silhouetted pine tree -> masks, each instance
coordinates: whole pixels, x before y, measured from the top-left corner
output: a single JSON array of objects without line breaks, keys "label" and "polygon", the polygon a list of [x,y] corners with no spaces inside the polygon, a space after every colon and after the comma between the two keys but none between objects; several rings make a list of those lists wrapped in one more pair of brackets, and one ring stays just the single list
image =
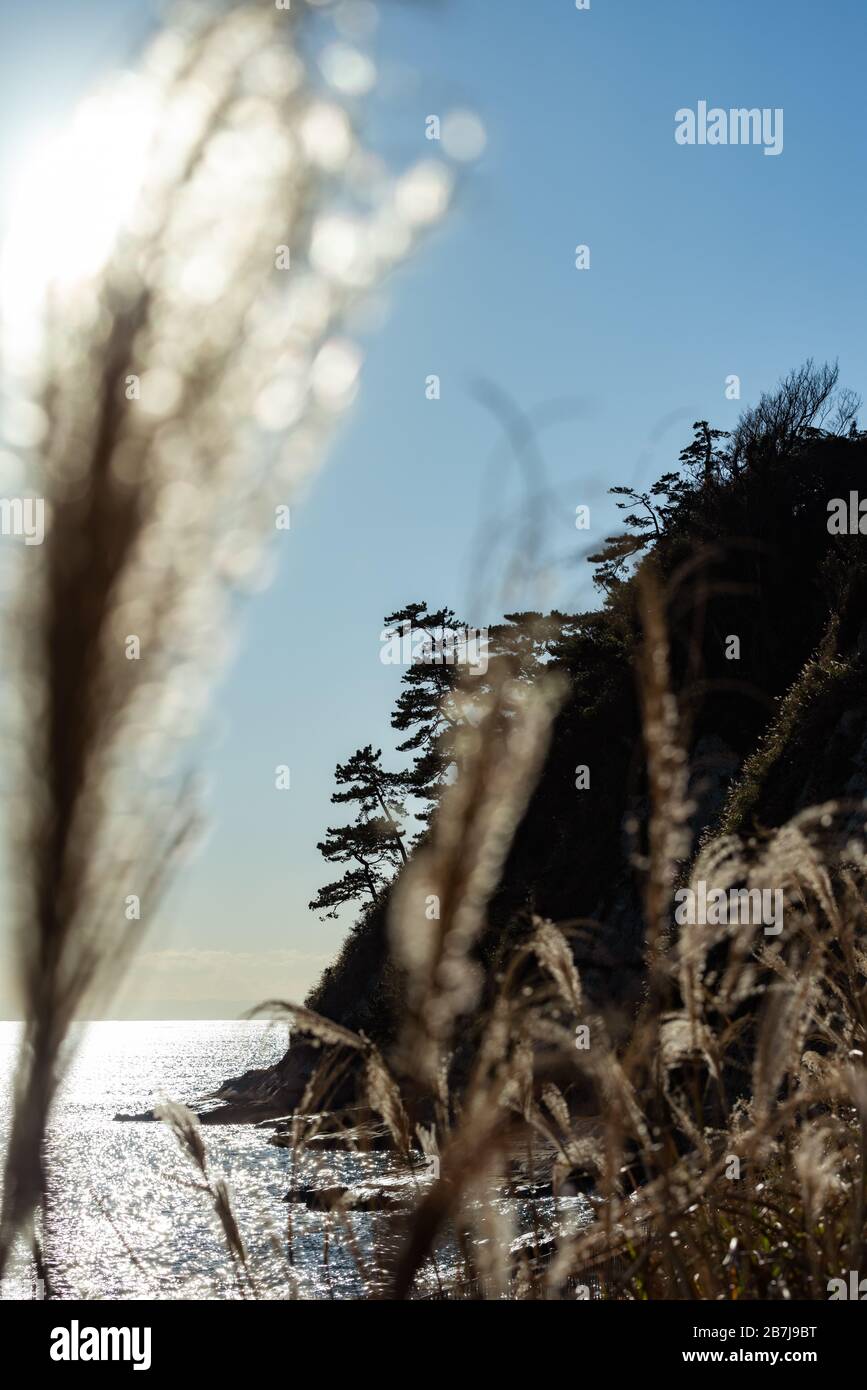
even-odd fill
[{"label": "silhouetted pine tree", "polygon": [[381,749],[374,752],[371,745],[356,751],[346,764],[336,766],[335,780],[347,789],[333,792],[331,799],[333,803],[357,803],[359,815],[353,824],[327,828],[326,839],[316,846],[327,861],[351,866],[341,878],[322,887],[309,905],[311,910],[323,912],[323,919],[336,917],[339,906],[367,897],[376,903],[399,864],[407,861],[401,822],[405,814],[402,798],[407,787],[404,774],[387,772],[381,765]]},{"label": "silhouetted pine tree", "polygon": [[422,657],[408,666],[402,678],[403,686],[391,718],[392,727],[401,732],[412,731],[410,737],[397,746],[397,751],[416,753],[412,769],[407,775],[406,790],[429,805],[417,814],[420,821],[429,822],[451,764],[450,735],[459,722],[448,698],[454,689],[460,668],[454,660],[447,659],[453,652],[454,635],[465,629],[449,608],[430,611],[425,603],[411,603],[384,619],[387,628],[401,633],[407,623],[411,632],[424,634],[426,645]]}]

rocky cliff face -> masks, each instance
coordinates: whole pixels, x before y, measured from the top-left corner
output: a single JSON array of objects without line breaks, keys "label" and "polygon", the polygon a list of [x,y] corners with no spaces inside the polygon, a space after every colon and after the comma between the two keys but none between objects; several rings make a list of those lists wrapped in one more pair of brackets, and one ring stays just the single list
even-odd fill
[{"label": "rocky cliff face", "polygon": [[[690,761],[691,827],[696,844],[718,832],[758,838],[809,805],[840,799],[856,808],[867,794],[867,569],[863,537],[828,532],[828,503],[849,495],[867,475],[867,439],[827,437],[809,431],[783,448],[757,450],[736,470],[681,486],[653,560],[666,586],[674,682]],[[646,834],[647,800],[635,658],[641,638],[634,579],[613,587],[602,610],[570,618],[548,653],[567,679],[569,693],[556,722],[547,760],[506,862],[478,954],[490,978],[536,914],[557,921],[593,920],[594,926],[578,933],[575,950],[584,988],[620,1037],[627,1033],[644,985],[640,862]],[[401,981],[386,952],[387,903],[363,915],[336,961],[307,1000],[310,1007],[389,1048],[401,1018]],[[298,1040],[277,1067],[226,1083],[219,1097],[249,1118],[292,1111],[322,1051]],[[589,786],[576,790],[576,768],[589,768]],[[732,658],[730,637],[738,638],[739,656]]]}]

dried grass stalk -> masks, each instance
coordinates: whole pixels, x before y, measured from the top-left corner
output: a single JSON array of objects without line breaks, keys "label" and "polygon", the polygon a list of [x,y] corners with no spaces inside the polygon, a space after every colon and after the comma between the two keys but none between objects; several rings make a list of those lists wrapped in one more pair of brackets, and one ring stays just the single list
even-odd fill
[{"label": "dried grass stalk", "polygon": [[[84,126],[87,140],[134,128],[142,138],[117,156],[137,176],[100,265],[46,294],[37,335],[35,304],[7,361],[4,388],[38,425],[21,461],[48,513],[44,545],[27,551],[28,572],[16,613],[21,806],[16,856],[22,996],[27,1020],[18,1068],[0,1224],[0,1277],[16,1237],[46,1193],[42,1142],[66,1061],[62,1046],[75,1016],[100,1012],[157,901],[191,825],[178,754],[199,722],[232,622],[232,596],[260,582],[264,545],[286,503],[316,463],[322,441],[355,391],[360,354],[343,333],[347,310],[401,257],[446,205],[449,179],[443,167],[429,160],[396,179],[373,165],[355,137],[347,112],[315,91],[297,40],[307,7],[300,2],[288,11],[249,3],[182,6],[150,45],[136,73],[92,98]],[[140,902],[139,930],[124,915],[131,896]],[[129,635],[138,640],[138,659],[129,660]]]}]

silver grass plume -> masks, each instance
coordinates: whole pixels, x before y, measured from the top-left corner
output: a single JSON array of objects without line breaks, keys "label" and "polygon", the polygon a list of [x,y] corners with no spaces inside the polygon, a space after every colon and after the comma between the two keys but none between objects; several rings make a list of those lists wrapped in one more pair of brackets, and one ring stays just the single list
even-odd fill
[{"label": "silver grass plume", "polygon": [[[138,897],[142,922],[152,921],[161,889],[192,824],[179,767],[180,752],[197,728],[231,631],[232,597],[261,583],[264,547],[277,515],[315,468],[324,438],[356,390],[361,353],[345,334],[346,314],[443,212],[450,190],[447,170],[428,160],[395,179],[360,145],[345,106],[315,89],[297,41],[309,8],[300,0],[288,11],[254,4],[184,5],[159,30],[137,68],[86,101],[53,167],[62,189],[69,169],[78,172],[62,214],[59,262],[38,304],[24,295],[26,270],[40,264],[27,239],[47,232],[41,221],[14,231],[3,257],[3,462],[18,468],[22,489],[45,501],[45,542],[20,553],[19,597],[13,609],[19,682],[7,711],[12,745],[19,753],[20,803],[14,845],[21,987],[26,1014],[0,1218],[0,1276],[16,1236],[45,1197],[43,1146],[48,1116],[66,1063],[60,1052],[72,1018],[105,999],[141,934],[125,917],[125,902]],[[139,659],[127,660],[129,638],[136,638]]]},{"label": "silver grass plume", "polygon": [[561,693],[553,677],[527,687],[512,679],[504,667],[496,673],[491,690],[476,700],[468,683],[455,701],[464,714],[455,737],[456,779],[443,793],[430,842],[417,852],[397,881],[391,903],[389,926],[392,954],[407,976],[407,1020],[401,1045],[401,1065],[422,1084],[443,1096],[443,1069],[458,1018],[472,1010],[479,994],[479,973],[469,954],[484,926],[488,899],[495,888],[513,835],[534,785]]}]

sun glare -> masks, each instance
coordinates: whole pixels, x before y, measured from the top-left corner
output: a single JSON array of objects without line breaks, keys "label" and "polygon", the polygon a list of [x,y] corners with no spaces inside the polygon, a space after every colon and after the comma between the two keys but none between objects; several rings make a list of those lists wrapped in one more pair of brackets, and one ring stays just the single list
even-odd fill
[{"label": "sun glare", "polygon": [[0,308],[5,352],[19,362],[39,345],[41,311],[48,291],[69,292],[96,275],[107,261],[116,238],[133,211],[140,185],[143,158],[154,129],[155,103],[151,89],[142,79],[127,75],[109,91],[100,92],[86,99],[73,115],[65,129],[34,139],[11,182],[9,227],[0,254]]}]

